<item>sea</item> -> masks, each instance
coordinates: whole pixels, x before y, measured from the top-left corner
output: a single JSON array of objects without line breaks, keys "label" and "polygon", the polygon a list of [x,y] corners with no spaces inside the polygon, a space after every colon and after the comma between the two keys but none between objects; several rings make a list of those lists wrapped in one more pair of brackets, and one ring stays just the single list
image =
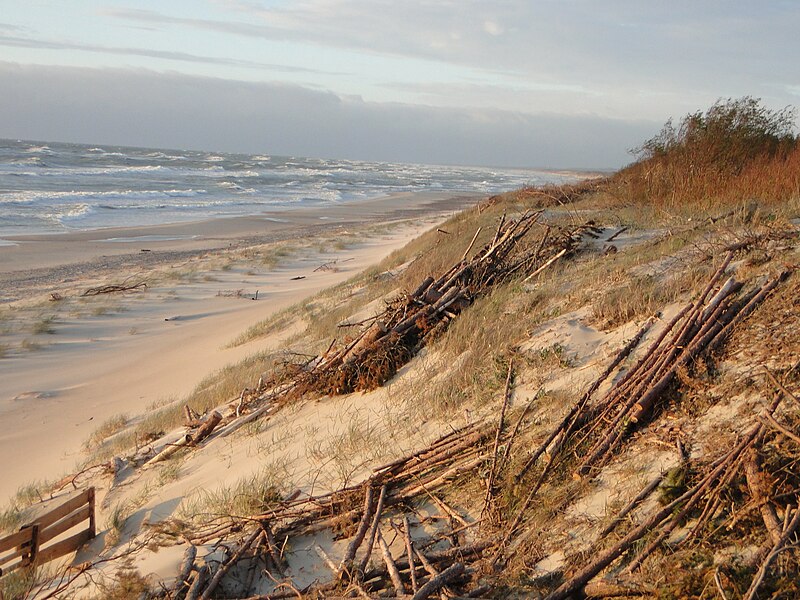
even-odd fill
[{"label": "sea", "polygon": [[526,186],[561,182],[574,178],[569,175],[528,169],[447,166],[295,157],[270,155],[157,149],[0,139],[0,244],[2,236],[80,231],[112,227],[152,225],[256,214],[261,212],[359,202],[401,192],[444,192],[481,195],[498,193]]}]

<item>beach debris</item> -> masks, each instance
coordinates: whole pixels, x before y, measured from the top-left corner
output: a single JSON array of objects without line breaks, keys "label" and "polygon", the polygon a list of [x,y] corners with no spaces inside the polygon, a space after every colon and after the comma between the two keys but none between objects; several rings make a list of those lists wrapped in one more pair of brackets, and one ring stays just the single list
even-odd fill
[{"label": "beach debris", "polygon": [[199,426],[197,430],[194,434],[187,433],[176,442],[165,446],[161,451],[145,463],[144,467],[166,460],[183,448],[199,444],[204,439],[209,436],[222,419],[222,414],[217,411],[213,411]]},{"label": "beach debris", "polygon": [[352,257],[345,259],[335,259],[331,261],[324,262],[313,270],[313,272],[324,271],[334,271],[338,270],[337,265],[341,263],[349,262],[356,259]]},{"label": "beach debris", "polygon": [[148,286],[145,281],[139,281],[135,283],[131,283],[113,284],[94,287],[89,288],[82,293],[80,297],[90,297],[105,294],[145,290]]},{"label": "beach debris", "polygon": [[63,295],[58,292],[52,292],[51,291],[49,300],[55,302],[61,301],[65,299]]},{"label": "beach debris", "polygon": [[306,276],[296,276],[291,278],[290,277],[290,281],[294,281],[301,280],[306,278]]},{"label": "beach debris", "polygon": [[620,235],[629,229],[627,226],[623,226],[605,240],[608,244],[609,243],[613,241]]},{"label": "beach debris", "polygon": [[596,234],[600,229],[591,221],[553,236],[547,228],[541,241],[535,245],[524,241],[531,229],[538,221],[541,212],[528,212],[515,219],[508,219],[503,215],[492,239],[469,258],[482,229],[476,231],[459,261],[437,278],[429,276],[411,292],[402,294],[387,302],[385,310],[366,322],[357,336],[338,345],[334,342],[324,354],[312,360],[289,366],[292,382],[289,389],[282,389],[280,395],[286,399],[303,396],[308,393],[339,395],[356,391],[368,391],[382,385],[430,341],[442,333],[459,313],[496,285],[513,277],[530,278],[538,275],[557,260],[576,251],[583,236],[588,233]]}]

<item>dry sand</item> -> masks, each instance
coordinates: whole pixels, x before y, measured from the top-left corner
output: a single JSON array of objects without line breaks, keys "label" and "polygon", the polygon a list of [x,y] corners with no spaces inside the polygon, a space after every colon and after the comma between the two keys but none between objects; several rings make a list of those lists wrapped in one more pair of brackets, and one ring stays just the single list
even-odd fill
[{"label": "dry sand", "polygon": [[[0,363],[0,456],[4,456],[0,486],[0,503],[26,483],[61,476],[82,459],[81,445],[104,420],[122,413],[138,415],[157,402],[187,394],[205,377],[216,370],[276,343],[267,338],[229,349],[228,343],[255,322],[326,287],[343,280],[379,260],[472,199],[427,194],[395,196],[377,201],[271,215],[145,228],[105,230],[58,235],[12,238],[17,245],[0,247],[0,295],[4,330],[0,340],[8,349]],[[99,297],[80,302],[73,297],[91,285],[118,281],[130,274],[146,280],[155,270],[162,275],[157,284],[137,295]],[[246,265],[247,247],[275,240],[290,240],[292,253],[272,269]],[[40,316],[57,313],[53,334],[27,335]],[[53,290],[70,296],[71,309],[60,309],[45,299]],[[31,352],[16,349],[23,334],[47,345]],[[259,301],[225,295],[236,290],[259,291]],[[314,271],[322,262],[338,260],[335,270]],[[331,247],[331,239],[349,234],[347,245]],[[172,282],[162,276],[173,267],[181,275]],[[214,262],[221,255],[238,257],[225,263]]]}]

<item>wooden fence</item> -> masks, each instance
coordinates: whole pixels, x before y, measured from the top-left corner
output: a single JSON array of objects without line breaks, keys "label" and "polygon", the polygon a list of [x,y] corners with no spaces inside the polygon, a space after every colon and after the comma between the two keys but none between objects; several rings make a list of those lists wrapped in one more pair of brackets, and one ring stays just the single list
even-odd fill
[{"label": "wooden fence", "polygon": [[[41,515],[33,522],[22,526],[19,531],[0,539],[0,576],[17,568],[45,563],[73,552],[96,536],[95,510],[95,489],[91,487],[48,512]],[[84,529],[64,539],[51,543],[51,541],[88,520],[88,524]]]}]

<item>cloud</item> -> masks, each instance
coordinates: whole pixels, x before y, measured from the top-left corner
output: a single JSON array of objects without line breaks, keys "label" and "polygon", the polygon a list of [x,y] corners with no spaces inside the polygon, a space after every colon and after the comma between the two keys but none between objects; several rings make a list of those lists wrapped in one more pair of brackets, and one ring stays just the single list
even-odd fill
[{"label": "cloud", "polygon": [[430,163],[602,168],[619,166],[629,160],[626,150],[658,129],[657,123],[607,119],[591,116],[571,117],[548,114],[535,115],[486,109],[456,109],[392,103],[374,103],[291,85],[242,82],[139,70],[70,68],[0,63],[0,87],[8,92],[0,96],[0,137],[247,152]]},{"label": "cloud", "polygon": [[493,36],[499,36],[506,30],[496,22],[491,20],[484,21],[483,27],[486,32]]},{"label": "cloud", "polygon": [[543,82],[578,84],[610,90],[621,87],[623,95],[634,89],[656,94],[679,92],[692,98],[686,103],[696,107],[698,97],[762,93],[766,72],[779,81],[794,77],[800,12],[793,2],[756,3],[734,0],[725,3],[679,0],[669,3],[652,3],[627,0],[610,0],[600,8],[594,0],[507,0],[489,3],[479,0],[431,2],[427,0],[309,0],[293,3],[267,3],[232,0],[220,4],[231,18],[203,19],[178,17],[152,11],[114,9],[106,13],[130,21],[176,25],[276,40],[293,40],[325,46],[451,63]]},{"label": "cloud", "polygon": [[184,62],[212,65],[231,66],[290,73],[321,73],[321,71],[313,69],[230,58],[202,56],[183,52],[127,47],[114,47],[62,41],[56,41],[6,35],[0,34],[0,46],[20,47],[25,48],[55,50],[73,50],[92,53],[131,56],[138,56]]}]

